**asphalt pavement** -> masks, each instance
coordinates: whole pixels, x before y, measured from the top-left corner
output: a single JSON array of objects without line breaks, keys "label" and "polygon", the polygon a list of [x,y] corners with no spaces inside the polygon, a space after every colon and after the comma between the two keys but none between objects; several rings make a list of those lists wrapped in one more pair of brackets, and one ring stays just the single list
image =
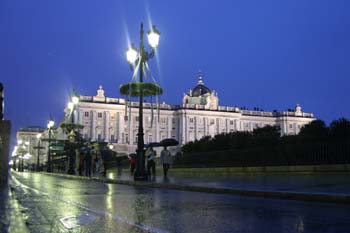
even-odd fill
[{"label": "asphalt pavement", "polygon": [[[11,187],[13,195],[20,205],[27,229],[31,232],[192,232],[272,232],[350,232],[350,223],[349,204],[326,203],[264,198],[227,194],[218,194],[170,189],[156,188],[106,183],[91,179],[77,179],[63,176],[49,175],[42,173],[24,173],[12,174]],[[1,225],[3,231],[7,226]],[[15,232],[12,227],[11,232]]]}]

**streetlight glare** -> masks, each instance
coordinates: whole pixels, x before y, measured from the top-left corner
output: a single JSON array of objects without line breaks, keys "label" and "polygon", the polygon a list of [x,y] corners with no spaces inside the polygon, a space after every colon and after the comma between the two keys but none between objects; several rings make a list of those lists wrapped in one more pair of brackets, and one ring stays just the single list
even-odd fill
[{"label": "streetlight glare", "polygon": [[69,102],[67,106],[69,110],[71,110],[72,111],[74,107],[74,103],[73,102]]},{"label": "streetlight glare", "polygon": [[47,128],[52,128],[54,126],[55,122],[52,120],[50,120],[47,126]]},{"label": "streetlight glare", "polygon": [[24,142],[22,140],[18,140],[18,144],[22,144]]},{"label": "streetlight glare", "polygon": [[148,41],[150,46],[154,49],[155,48],[157,48],[158,44],[159,44],[160,34],[158,30],[157,30],[155,26],[154,27],[153,25],[152,30],[150,30],[147,34]]},{"label": "streetlight glare", "polygon": [[79,97],[75,96],[73,96],[72,98],[72,102],[75,106],[76,105],[79,103]]},{"label": "streetlight glare", "polygon": [[37,139],[40,139],[42,136],[42,134],[40,133],[36,135]]},{"label": "streetlight glare", "polygon": [[130,64],[134,64],[138,57],[138,52],[132,47],[131,47],[127,50],[126,54],[127,60]]}]

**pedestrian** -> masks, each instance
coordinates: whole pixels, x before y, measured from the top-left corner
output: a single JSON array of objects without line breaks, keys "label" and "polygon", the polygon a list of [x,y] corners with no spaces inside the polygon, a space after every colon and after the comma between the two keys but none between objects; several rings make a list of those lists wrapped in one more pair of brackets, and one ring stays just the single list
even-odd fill
[{"label": "pedestrian", "polygon": [[122,175],[122,159],[124,158],[120,157],[116,157],[117,172],[117,175],[120,176]]},{"label": "pedestrian", "polygon": [[86,151],[85,156],[85,175],[89,177],[91,177],[91,173],[92,159],[91,153],[89,147]]},{"label": "pedestrian", "polygon": [[83,175],[84,165],[84,161],[85,157],[84,152],[80,152],[79,157],[79,176],[82,176]]},{"label": "pedestrian", "polygon": [[132,176],[134,173],[135,168],[136,164],[136,154],[134,153],[130,153],[128,157],[130,166],[130,172]]},{"label": "pedestrian", "polygon": [[94,166],[95,164],[94,169],[95,169],[94,172],[96,175],[99,175],[100,171],[101,162],[102,162],[98,155],[96,153],[94,161]]},{"label": "pedestrian", "polygon": [[155,166],[155,160],[156,152],[154,151],[152,146],[151,146],[146,150],[147,166],[148,175],[151,176],[151,175],[154,176],[156,175]]},{"label": "pedestrian", "polygon": [[160,158],[163,165],[163,173],[164,177],[167,177],[167,173],[169,169],[171,164],[172,164],[172,158],[170,152],[168,151],[166,146],[165,146],[161,153],[161,158]]}]

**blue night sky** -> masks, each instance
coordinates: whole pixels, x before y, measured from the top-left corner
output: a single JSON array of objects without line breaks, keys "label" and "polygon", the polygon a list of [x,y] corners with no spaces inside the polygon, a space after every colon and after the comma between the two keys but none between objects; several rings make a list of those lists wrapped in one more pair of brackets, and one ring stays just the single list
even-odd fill
[{"label": "blue night sky", "polygon": [[125,54],[129,37],[132,42],[138,43],[140,22],[144,22],[147,31],[151,20],[161,32],[161,37],[157,57],[149,62],[154,75],[165,90],[161,100],[173,104],[181,104],[183,93],[196,86],[198,69],[202,69],[204,82],[208,87],[217,91],[220,99],[219,105],[253,108],[258,107],[267,111],[292,109],[298,102],[303,107],[303,111],[315,113],[316,117],[329,122],[340,117],[350,118],[349,100],[350,72],[350,0],[327,1],[317,0],[291,1],[232,0],[222,1],[190,1],[186,0],[170,1],[151,0],[147,1],[47,0],[0,0],[0,80],[5,86],[5,118],[11,120],[13,125],[13,134],[20,127],[35,125],[45,126],[50,114],[58,121],[64,116],[63,111],[73,87],[81,95],[95,95],[98,85],[102,84],[108,97],[121,97],[119,93],[119,85],[130,81],[132,74],[126,61]]}]

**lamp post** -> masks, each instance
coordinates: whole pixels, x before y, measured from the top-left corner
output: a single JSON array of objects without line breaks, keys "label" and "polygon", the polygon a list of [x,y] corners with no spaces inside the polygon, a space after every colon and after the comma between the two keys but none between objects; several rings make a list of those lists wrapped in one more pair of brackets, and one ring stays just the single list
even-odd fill
[{"label": "lamp post", "polygon": [[51,161],[51,147],[50,149],[51,145],[52,127],[54,126],[55,122],[52,120],[50,120],[47,125],[49,135],[48,146],[48,153],[47,168],[47,172],[52,172]]},{"label": "lamp post", "polygon": [[[70,118],[71,127],[68,127],[67,129],[69,133],[68,136],[68,141],[66,145],[68,150],[69,168],[67,172],[69,174],[75,174],[75,168],[76,152],[75,154],[76,144],[75,146],[76,133],[73,131],[78,128],[78,124],[75,124],[74,119],[74,114],[75,106],[79,104],[79,98],[75,91],[73,89],[73,93],[71,97],[71,101],[68,104],[68,108],[70,112],[71,113],[67,116],[69,117],[70,115]],[[67,119],[67,123],[68,121],[69,119]]]},{"label": "lamp post", "polygon": [[38,146],[33,148],[36,149],[37,149],[37,160],[36,171],[37,171],[41,170],[39,169],[40,165],[40,149],[42,149],[44,148],[40,146],[41,140],[41,138],[42,134],[40,133],[36,135],[38,141],[37,145]]},{"label": "lamp post", "polygon": [[151,30],[147,34],[149,44],[151,48],[151,52],[149,53],[145,50],[143,38],[144,36],[144,32],[143,23],[141,23],[140,32],[140,42],[138,50],[132,45],[127,51],[126,54],[128,62],[132,65],[135,65],[135,63],[139,63],[139,81],[140,85],[139,92],[138,97],[139,95],[139,116],[138,121],[139,119],[138,131],[137,138],[138,136],[137,147],[137,155],[136,170],[134,174],[134,180],[147,180],[147,173],[145,170],[145,157],[144,144],[143,121],[143,104],[144,92],[142,84],[143,82],[144,67],[146,64],[146,62],[154,56],[156,47],[158,46],[160,36],[159,32],[154,25]]},{"label": "lamp post", "polygon": [[79,98],[75,91],[73,89],[73,93],[71,99],[71,100],[68,104],[67,106],[70,111],[71,119],[71,123],[74,124],[74,114],[75,106],[79,104]]}]

